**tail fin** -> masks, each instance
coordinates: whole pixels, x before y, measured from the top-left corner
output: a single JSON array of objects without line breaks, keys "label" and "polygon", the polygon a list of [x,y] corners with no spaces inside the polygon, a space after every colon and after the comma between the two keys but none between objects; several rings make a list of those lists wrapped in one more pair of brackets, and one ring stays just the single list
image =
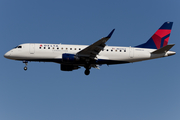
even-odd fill
[{"label": "tail fin", "polygon": [[136,46],[137,47],[144,48],[159,49],[167,45],[169,40],[170,35],[173,23],[174,22],[165,22],[154,34],[146,43]]}]

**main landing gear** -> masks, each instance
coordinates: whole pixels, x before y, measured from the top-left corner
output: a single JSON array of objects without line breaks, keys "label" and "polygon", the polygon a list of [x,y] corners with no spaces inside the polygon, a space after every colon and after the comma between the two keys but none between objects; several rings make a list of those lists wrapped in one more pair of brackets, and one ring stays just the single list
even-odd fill
[{"label": "main landing gear", "polygon": [[26,72],[27,68],[27,65],[28,61],[24,61],[22,62],[26,64],[25,65],[24,69]]},{"label": "main landing gear", "polygon": [[84,75],[89,75],[90,74],[90,70],[88,69],[86,69],[84,73],[86,74]]},{"label": "main landing gear", "polygon": [[86,74],[84,75],[89,75],[90,74],[90,70],[91,68],[89,64],[88,63],[85,67],[85,69],[86,69],[84,73]]}]

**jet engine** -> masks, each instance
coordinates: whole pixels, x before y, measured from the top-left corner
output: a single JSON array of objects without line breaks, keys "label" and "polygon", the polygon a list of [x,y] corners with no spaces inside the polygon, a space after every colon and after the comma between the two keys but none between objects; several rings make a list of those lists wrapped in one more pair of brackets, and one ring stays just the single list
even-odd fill
[{"label": "jet engine", "polygon": [[79,60],[79,59],[76,55],[72,54],[65,53],[63,54],[62,55],[62,61],[65,62],[74,62]]}]

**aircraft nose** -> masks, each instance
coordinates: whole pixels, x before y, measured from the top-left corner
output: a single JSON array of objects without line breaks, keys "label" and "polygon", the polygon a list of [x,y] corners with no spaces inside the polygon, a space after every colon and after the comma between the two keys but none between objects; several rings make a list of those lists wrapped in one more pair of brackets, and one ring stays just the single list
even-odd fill
[{"label": "aircraft nose", "polygon": [[6,58],[8,58],[10,56],[10,52],[9,51],[5,53],[4,56]]}]

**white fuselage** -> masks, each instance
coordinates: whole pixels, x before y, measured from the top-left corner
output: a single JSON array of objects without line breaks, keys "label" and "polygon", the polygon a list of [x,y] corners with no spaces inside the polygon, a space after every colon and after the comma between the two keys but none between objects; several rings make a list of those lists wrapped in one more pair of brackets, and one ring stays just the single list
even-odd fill
[{"label": "white fuselage", "polygon": [[[75,54],[87,47],[87,45],[77,45],[57,44],[43,44],[31,43],[27,43],[25,44],[21,44],[19,48],[18,47],[11,50],[7,52],[4,56],[9,59],[17,60],[38,61],[53,62],[62,63],[62,54],[67,53],[71,54]],[[102,64],[112,64],[129,63],[134,62],[151,59],[163,57],[173,55],[176,53],[172,51],[171,51],[161,54],[153,54],[152,56],[151,52],[155,51],[157,49],[150,49],[131,47],[109,46],[106,46],[97,56],[95,59],[98,60],[104,60],[107,62],[102,62]]]},{"label": "white fuselage", "polygon": [[176,53],[172,51],[168,51],[176,44],[168,44],[169,37],[170,35],[173,22],[165,22],[153,35],[147,42],[134,47],[109,46],[106,46],[106,42],[110,39],[115,29],[114,29],[105,37],[104,37],[90,45],[78,45],[56,44],[44,44],[30,43],[22,44],[11,50],[7,52],[4,56],[6,58],[10,59],[23,61],[25,64],[24,70],[27,70],[27,65],[28,61],[34,61],[53,62],[61,64],[61,70],[64,71],[71,71],[81,68],[79,67],[83,67],[87,70],[84,71],[85,75],[90,75],[90,71],[91,67],[99,69],[99,65],[105,64],[109,65],[114,64],[119,64],[136,62],[146,60],[164,57],[173,55]]}]

